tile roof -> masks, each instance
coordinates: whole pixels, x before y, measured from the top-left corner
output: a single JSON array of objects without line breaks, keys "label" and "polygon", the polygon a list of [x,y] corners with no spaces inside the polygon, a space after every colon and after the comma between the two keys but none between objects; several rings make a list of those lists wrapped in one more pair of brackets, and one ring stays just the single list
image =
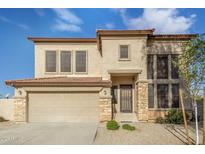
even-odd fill
[{"label": "tile roof", "polygon": [[39,87],[46,86],[44,87],[49,86],[63,86],[61,87],[70,86],[76,86],[81,87],[79,86],[92,87],[100,86],[105,87],[110,87],[111,85],[111,81],[109,80],[102,80],[102,78],[100,77],[51,77],[47,78],[39,78],[29,79],[13,80],[9,80],[5,81],[6,85],[9,86],[18,87],[41,86]]}]

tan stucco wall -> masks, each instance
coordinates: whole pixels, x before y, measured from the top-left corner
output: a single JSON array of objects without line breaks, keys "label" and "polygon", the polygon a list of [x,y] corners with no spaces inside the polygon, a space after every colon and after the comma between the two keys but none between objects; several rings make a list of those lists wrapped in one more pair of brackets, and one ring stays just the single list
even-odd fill
[{"label": "tan stucco wall", "polygon": [[[102,57],[103,55],[102,64],[102,74],[103,78],[108,79],[110,78],[110,76],[108,72],[108,70],[133,69],[137,69],[142,70],[142,72],[139,76],[140,79],[145,79],[146,77],[146,39],[148,38],[144,37],[131,37],[133,38],[126,37],[128,38],[122,37],[124,38],[116,37],[102,37]],[[129,45],[130,56],[130,60],[128,61],[120,61],[119,58],[119,49],[120,45]]]},{"label": "tan stucco wall", "polygon": [[0,117],[2,117],[7,120],[13,121],[14,119],[14,103],[15,99],[0,99]]},{"label": "tan stucco wall", "polygon": [[[43,77],[60,76],[66,76],[64,75],[73,76],[94,76],[98,77],[101,76],[101,58],[102,58],[99,51],[97,49],[97,45],[95,44],[82,44],[77,43],[73,44],[69,43],[36,43],[35,46],[35,78]],[[56,73],[45,73],[45,51],[47,50],[51,50],[60,51],[65,50],[72,51],[72,58],[73,62],[72,63],[73,67],[72,73],[62,74],[58,72]],[[74,69],[75,67],[75,57],[74,55],[76,50],[86,50],[88,55],[87,64],[88,68],[88,72],[84,74],[77,74]],[[58,59],[60,58],[59,56]]]}]

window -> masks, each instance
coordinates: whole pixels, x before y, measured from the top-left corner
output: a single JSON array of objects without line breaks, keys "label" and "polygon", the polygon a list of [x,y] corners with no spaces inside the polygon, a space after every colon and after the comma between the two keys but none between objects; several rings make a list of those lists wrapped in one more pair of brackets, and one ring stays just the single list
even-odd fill
[{"label": "window", "polygon": [[171,65],[171,75],[172,79],[178,79],[179,77],[179,75],[178,70],[179,72],[178,67],[173,63],[176,62],[178,61],[178,56],[176,55],[172,55],[171,58],[171,62],[172,60]]},{"label": "window", "polygon": [[168,108],[168,84],[157,84],[157,94],[158,108]]},{"label": "window", "polygon": [[157,79],[168,79],[168,55],[158,55],[157,58]]},{"label": "window", "polygon": [[125,59],[129,59],[128,46],[129,45],[120,45],[120,59],[123,59],[121,60]]},{"label": "window", "polygon": [[147,79],[153,79],[154,77],[154,71],[153,66],[154,62],[153,59],[153,55],[148,55],[147,58]]},{"label": "window", "polygon": [[80,72],[79,73],[83,72],[83,73],[87,72],[87,62],[86,58],[87,56],[87,52],[85,51],[76,51],[76,72]]},{"label": "window", "polygon": [[154,84],[148,84],[148,107],[150,108],[154,108]]},{"label": "window", "polygon": [[71,55],[71,51],[61,51],[61,53],[60,57],[61,55],[60,59],[61,65],[61,69],[60,67],[61,72],[71,72],[71,60],[72,56]]},{"label": "window", "polygon": [[46,51],[46,72],[56,72],[56,51]]},{"label": "window", "polygon": [[179,106],[179,84],[172,84],[172,108],[178,108]]}]

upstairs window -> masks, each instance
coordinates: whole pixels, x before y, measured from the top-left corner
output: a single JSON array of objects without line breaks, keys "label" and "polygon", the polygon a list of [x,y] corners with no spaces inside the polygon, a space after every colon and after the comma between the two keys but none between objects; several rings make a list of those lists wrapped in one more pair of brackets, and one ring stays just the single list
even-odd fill
[{"label": "upstairs window", "polygon": [[157,79],[168,79],[168,55],[158,55],[157,58]]},{"label": "upstairs window", "polygon": [[78,73],[86,73],[87,71],[87,52],[85,51],[76,51],[76,60],[75,58],[76,62],[75,61],[76,65],[75,71]]},{"label": "upstairs window", "polygon": [[171,63],[171,75],[172,79],[178,79],[179,77],[179,71],[178,67],[173,63],[178,61],[178,56],[176,55],[172,55],[171,58],[172,62]]},{"label": "upstairs window", "polygon": [[46,51],[46,72],[56,72],[56,51]]},{"label": "upstairs window", "polygon": [[129,58],[129,46],[127,45],[120,45],[120,51],[119,56],[120,60],[128,60]]},{"label": "upstairs window", "polygon": [[153,79],[154,77],[154,71],[153,67],[154,63],[153,59],[153,55],[148,55],[147,58],[147,79]]},{"label": "upstairs window", "polygon": [[71,51],[61,51],[60,55],[61,69],[60,68],[61,72],[71,72],[71,60],[72,56],[71,55]]}]

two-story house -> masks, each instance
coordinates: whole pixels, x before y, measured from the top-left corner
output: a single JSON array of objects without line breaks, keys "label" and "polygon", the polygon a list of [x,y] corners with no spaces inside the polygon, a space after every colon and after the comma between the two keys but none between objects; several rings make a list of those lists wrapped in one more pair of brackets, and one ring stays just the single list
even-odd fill
[{"label": "two-story house", "polygon": [[97,30],[96,34],[96,38],[47,38],[29,37],[28,39],[34,42],[35,52],[35,78],[31,79],[13,80],[7,80],[6,85],[15,87],[15,95],[16,101],[14,110],[16,121],[39,122],[93,122],[106,121],[112,118],[121,121],[145,121],[152,120],[159,116],[163,116],[166,111],[171,108],[180,108],[179,97],[179,79],[178,70],[172,62],[181,52],[181,48],[183,43],[197,36],[193,34],[161,35],[155,35],[153,29],[147,30]]}]

